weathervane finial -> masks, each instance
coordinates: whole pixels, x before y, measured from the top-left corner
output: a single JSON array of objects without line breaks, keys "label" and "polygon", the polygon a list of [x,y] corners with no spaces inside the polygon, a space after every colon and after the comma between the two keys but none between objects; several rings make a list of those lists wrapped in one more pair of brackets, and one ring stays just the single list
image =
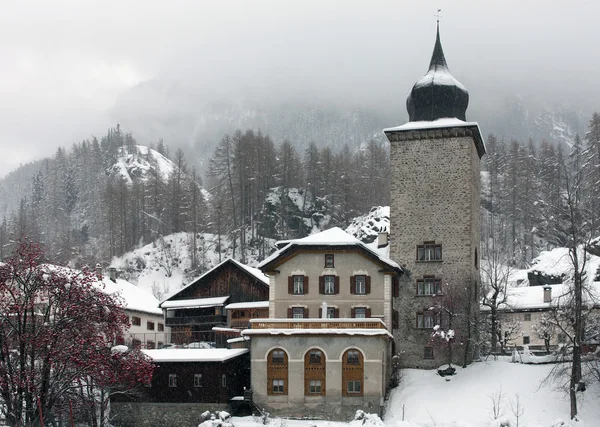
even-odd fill
[{"label": "weathervane finial", "polygon": [[441,17],[442,17],[440,13],[442,9],[437,9],[437,13],[433,16],[435,16],[437,20],[438,25]]}]

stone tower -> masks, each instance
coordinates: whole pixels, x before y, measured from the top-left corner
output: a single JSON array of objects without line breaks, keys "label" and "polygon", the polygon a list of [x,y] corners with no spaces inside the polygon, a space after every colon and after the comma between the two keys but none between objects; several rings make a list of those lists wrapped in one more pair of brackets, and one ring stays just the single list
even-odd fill
[{"label": "stone tower", "polygon": [[[470,362],[475,355],[479,307],[480,177],[480,159],[486,152],[477,122],[465,122],[469,96],[467,90],[450,74],[441,45],[438,22],[437,36],[428,72],[415,83],[407,99],[409,122],[401,126],[383,129],[391,145],[391,258],[400,263],[405,270],[400,282],[394,304],[399,326],[394,332],[396,351],[403,354],[401,361],[405,367],[435,368],[452,358],[454,363]],[[439,323],[441,332],[454,331],[454,336],[449,341],[440,337],[432,337],[433,327]]]}]

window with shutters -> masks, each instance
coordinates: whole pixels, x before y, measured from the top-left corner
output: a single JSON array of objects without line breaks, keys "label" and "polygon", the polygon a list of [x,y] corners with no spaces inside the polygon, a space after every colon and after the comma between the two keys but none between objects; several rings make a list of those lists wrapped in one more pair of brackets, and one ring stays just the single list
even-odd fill
[{"label": "window with shutters", "polygon": [[305,294],[304,281],[304,276],[295,275],[291,277],[293,281],[292,291],[291,293],[295,295],[301,295]]},{"label": "window with shutters", "polygon": [[304,363],[305,393],[306,396],[312,396],[317,395],[326,396],[326,361],[324,355],[321,350],[313,349],[306,353]]},{"label": "window with shutters", "polygon": [[371,277],[366,275],[356,275],[350,277],[351,294],[361,295],[370,294],[371,290]]},{"label": "window with shutters", "polygon": [[342,361],[342,396],[363,396],[364,361],[362,353],[356,349],[349,349],[344,353]]},{"label": "window with shutters", "polygon": [[[326,318],[330,319],[333,318],[339,318],[339,310],[337,307],[333,306],[329,307],[327,307],[327,314]],[[319,308],[319,318],[323,318],[322,308]]]},{"label": "window with shutters", "polygon": [[291,310],[291,318],[296,319],[301,319],[305,317],[305,308],[303,307],[292,307]]},{"label": "window with shutters", "polygon": [[335,276],[329,275],[325,276],[324,277],[324,281],[323,294],[334,294],[335,292]]},{"label": "window with shutters", "polygon": [[281,349],[274,349],[269,353],[267,361],[267,388],[268,386],[267,395],[280,394],[287,395],[288,371],[288,362],[287,353]]},{"label": "window with shutters", "polygon": [[365,307],[356,307],[352,309],[353,313],[353,318],[366,318],[371,316],[367,316],[367,311],[369,310]]}]

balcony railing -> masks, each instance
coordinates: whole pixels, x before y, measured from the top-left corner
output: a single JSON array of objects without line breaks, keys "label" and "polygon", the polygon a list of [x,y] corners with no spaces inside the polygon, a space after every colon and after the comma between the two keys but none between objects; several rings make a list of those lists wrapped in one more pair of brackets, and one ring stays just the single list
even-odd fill
[{"label": "balcony railing", "polygon": [[377,319],[315,319],[252,319],[250,329],[386,329],[385,325],[381,320]]},{"label": "balcony railing", "polygon": [[204,316],[197,316],[175,317],[166,317],[166,326],[189,325],[216,324],[227,324],[227,315],[206,315]]}]

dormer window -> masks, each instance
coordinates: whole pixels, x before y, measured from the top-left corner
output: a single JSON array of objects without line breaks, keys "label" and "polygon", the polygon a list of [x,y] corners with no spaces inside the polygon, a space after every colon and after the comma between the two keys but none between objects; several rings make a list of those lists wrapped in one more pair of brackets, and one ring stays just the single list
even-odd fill
[{"label": "dormer window", "polygon": [[442,244],[435,244],[435,242],[424,242],[424,245],[417,245],[417,261],[442,261]]},{"label": "dormer window", "polygon": [[544,299],[544,303],[550,303],[552,300],[552,288],[550,287],[544,287],[544,293],[543,295]]},{"label": "dormer window", "polygon": [[325,254],[325,262],[324,267],[327,268],[333,268],[334,266],[334,255],[332,254]]}]

